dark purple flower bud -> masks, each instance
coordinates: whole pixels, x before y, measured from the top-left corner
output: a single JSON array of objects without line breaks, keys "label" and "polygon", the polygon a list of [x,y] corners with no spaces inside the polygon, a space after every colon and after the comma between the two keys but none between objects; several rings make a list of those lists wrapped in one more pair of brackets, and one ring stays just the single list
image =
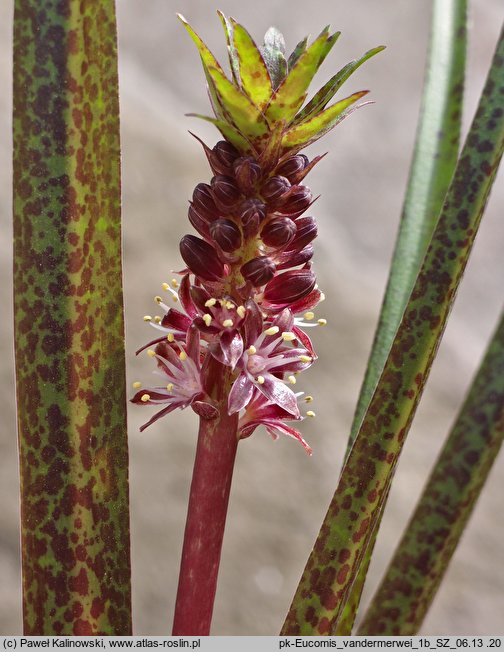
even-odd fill
[{"label": "dark purple flower bud", "polygon": [[218,173],[224,173],[231,170],[234,160],[239,156],[239,152],[233,145],[226,141],[219,141],[212,150],[213,157],[212,158],[212,164],[215,159],[215,163],[220,166],[223,171]]},{"label": "dark purple flower bud", "polygon": [[291,157],[287,159],[277,167],[276,172],[279,175],[281,175],[287,178],[292,182],[292,178],[296,179],[298,174],[303,171],[309,162],[308,158],[304,154],[300,154]]},{"label": "dark purple flower bud", "polygon": [[240,157],[234,161],[233,169],[237,184],[241,191],[248,194],[254,191],[261,177],[261,173],[262,173],[260,165],[251,157]]},{"label": "dark purple flower bud", "polygon": [[266,205],[257,199],[248,199],[243,202],[240,207],[239,216],[244,229],[244,235],[247,237],[258,232],[260,222],[266,217]]},{"label": "dark purple flower bud", "polygon": [[305,186],[299,185],[297,186],[292,186],[283,202],[281,209],[281,213],[288,215],[294,219],[299,216],[308,208],[312,201],[312,194],[309,188]]},{"label": "dark purple flower bud", "polygon": [[233,221],[222,218],[211,223],[210,228],[210,233],[212,237],[222,250],[226,252],[233,252],[241,246],[242,238],[240,229]]},{"label": "dark purple flower bud", "polygon": [[309,270],[301,269],[303,270],[293,270],[285,272],[274,277],[267,285],[264,291],[264,298],[269,304],[288,306],[311,292],[315,286],[316,278],[314,274]]},{"label": "dark purple flower bud", "polygon": [[198,183],[193,192],[193,206],[200,216],[209,221],[212,221],[219,216],[219,212],[213,198],[210,186],[204,183]]},{"label": "dark purple flower bud", "polygon": [[275,265],[271,259],[267,256],[260,256],[250,260],[241,267],[241,272],[245,279],[251,282],[256,287],[264,285],[272,279],[275,273],[276,269]]},{"label": "dark purple flower bud", "polygon": [[217,175],[212,178],[211,185],[215,201],[225,209],[232,207],[238,200],[240,196],[240,191],[236,185],[232,177],[223,175]]},{"label": "dark purple flower bud", "polygon": [[300,250],[313,241],[317,236],[318,231],[316,222],[314,217],[306,216],[296,220],[295,224],[297,229],[294,239],[289,243],[288,250],[293,251]]},{"label": "dark purple flower bud", "polygon": [[193,235],[186,235],[181,239],[180,246],[180,252],[183,259],[188,267],[196,276],[209,281],[215,281],[222,280],[224,273],[224,266],[219,258],[215,248],[203,240]]},{"label": "dark purple flower bud", "polygon": [[261,237],[263,241],[267,246],[276,247],[281,247],[286,245],[293,240],[296,234],[297,228],[293,220],[287,217],[277,217],[270,220],[263,228],[261,232]]},{"label": "dark purple flower bud", "polygon": [[195,229],[197,231],[206,238],[210,238],[209,225],[208,221],[203,218],[195,208],[192,203],[189,208],[188,214],[188,218],[191,224]]},{"label": "dark purple flower bud", "polygon": [[264,183],[261,189],[261,194],[265,200],[273,205],[279,205],[282,201],[283,197],[291,187],[289,180],[283,176],[273,176]]}]

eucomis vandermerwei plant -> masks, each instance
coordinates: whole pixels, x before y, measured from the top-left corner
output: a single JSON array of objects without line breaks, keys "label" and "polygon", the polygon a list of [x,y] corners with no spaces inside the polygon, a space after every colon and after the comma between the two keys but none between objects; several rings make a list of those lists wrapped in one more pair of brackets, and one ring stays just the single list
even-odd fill
[{"label": "eucomis vandermerwei plant", "polygon": [[162,285],[168,298],[154,297],[163,314],[144,317],[160,334],[141,349],[154,359],[160,384],[150,388],[135,382],[134,404],[160,407],[142,429],[177,408],[191,407],[200,417],[199,439],[191,490],[173,634],[204,634],[209,632],[230,485],[237,443],[262,424],[275,439],[282,433],[297,439],[310,454],[312,450],[292,423],[315,414],[309,409],[303,415],[298,402],[309,403],[312,398],[296,391],[297,375],[310,367],[317,357],[306,329],[326,322],[315,317],[314,309],[324,299],[312,268],[313,242],[317,235],[316,218],[306,214],[315,199],[303,180],[323,156],[310,159],[300,150],[318,140],[352,112],[370,102],[359,102],[369,91],[359,91],[331,104],[331,100],[350,75],[364,62],[384,48],[378,46],[342,68],[306,103],[309,84],[340,35],[325,28],[309,46],[305,37],[287,58],[283,36],[274,28],[269,29],[260,48],[241,25],[219,13],[225,31],[230,67],[229,77],[191,26],[179,15],[200,53],[214,117],[196,116],[216,125],[223,138],[212,148],[202,143],[212,174],[210,183],[197,183],[187,215],[197,234],[184,235],[179,248],[186,267],[178,278]]}]

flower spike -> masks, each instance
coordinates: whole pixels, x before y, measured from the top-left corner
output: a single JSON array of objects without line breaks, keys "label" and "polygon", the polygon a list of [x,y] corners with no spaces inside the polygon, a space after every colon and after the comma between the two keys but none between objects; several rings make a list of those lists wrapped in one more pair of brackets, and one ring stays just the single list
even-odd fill
[{"label": "flower spike", "polygon": [[261,422],[274,437],[281,433],[293,436],[307,448],[299,434],[282,421],[301,418],[297,395],[292,390],[297,374],[312,365],[317,355],[305,329],[326,323],[324,319],[315,320],[313,310],[322,298],[311,264],[318,227],[313,216],[303,216],[314,200],[310,189],[301,183],[322,155],[309,160],[300,150],[324,135],[357,107],[367,91],[358,91],[330,105],[335,93],[357,68],[384,48],[378,46],[340,69],[305,105],[309,84],[341,34],[331,33],[328,25],[310,44],[306,38],[286,57],[284,37],[275,27],[268,30],[260,46],[240,23],[218,11],[225,32],[230,68],[230,76],[184,17],[177,15],[199,51],[215,117],[197,116],[214,123],[224,137],[212,149],[198,138],[211,168],[211,180],[196,185],[188,211],[189,221],[199,235],[185,234],[180,243],[180,252],[186,266],[180,287],[165,286],[178,307],[155,297],[164,314],[146,319],[161,335],[139,350],[151,347],[160,374],[167,376],[165,387],[139,388],[132,401],[139,405],[166,404],[148,424],[178,407],[191,406],[203,419],[217,418],[218,411],[207,391],[214,381],[215,363],[231,378],[222,404],[227,415],[241,414],[240,436],[248,436]]}]

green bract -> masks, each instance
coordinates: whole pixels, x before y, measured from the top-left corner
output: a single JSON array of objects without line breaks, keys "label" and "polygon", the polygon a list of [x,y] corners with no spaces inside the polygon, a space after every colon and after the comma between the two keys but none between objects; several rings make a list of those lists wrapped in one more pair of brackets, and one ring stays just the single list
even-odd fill
[{"label": "green bract", "polygon": [[258,47],[243,26],[219,12],[226,36],[231,74],[230,80],[216,59],[198,35],[181,15],[178,16],[198,48],[207,80],[215,118],[190,114],[214,123],[224,137],[245,154],[256,154],[265,164],[273,151],[281,155],[294,153],[319,139],[354,110],[368,103],[354,104],[369,91],[356,92],[328,107],[330,101],[343,83],[361,64],[382,50],[383,46],[375,48],[345,66],[324,85],[302,109],[310,83],[341,33],[330,34],[328,26],[308,47],[306,38],[298,44],[290,56],[286,59],[284,38],[275,28],[270,28],[264,37],[264,46]]}]

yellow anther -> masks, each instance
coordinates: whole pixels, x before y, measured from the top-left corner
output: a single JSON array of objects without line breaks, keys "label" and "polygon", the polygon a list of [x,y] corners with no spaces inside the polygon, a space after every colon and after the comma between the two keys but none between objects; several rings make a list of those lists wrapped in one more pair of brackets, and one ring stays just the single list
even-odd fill
[{"label": "yellow anther", "polygon": [[310,403],[314,401],[313,396],[309,395],[307,395],[304,397],[304,401],[307,403]]},{"label": "yellow anther", "polygon": [[167,336],[167,341],[171,343],[173,343],[175,339],[173,333],[168,333]]},{"label": "yellow anther", "polygon": [[309,311],[304,314],[304,318],[309,321],[314,319],[315,316],[313,312]]},{"label": "yellow anther", "polygon": [[288,380],[290,384],[296,384],[296,377],[294,375],[290,375],[289,377],[288,375]]},{"label": "yellow anther", "polygon": [[171,281],[171,285],[173,288],[177,288],[179,287],[179,283],[178,282],[174,277]]},{"label": "yellow anther", "polygon": [[155,323],[160,324],[162,320],[160,316],[155,316],[153,320]]},{"label": "yellow anther", "polygon": [[148,395],[147,393],[142,395],[140,400],[143,402],[148,402],[150,399],[151,398],[149,394]]},{"label": "yellow anther", "polygon": [[303,362],[307,363],[312,361],[312,359],[310,356],[304,355],[300,355],[299,358],[300,361]]},{"label": "yellow anther", "polygon": [[241,305],[237,307],[237,313],[239,316],[239,317],[243,319],[244,318],[246,314],[246,310],[244,306],[242,305]]},{"label": "yellow anther", "polygon": [[187,353],[185,351],[181,351],[179,354],[179,358],[181,361],[185,361],[187,358]]},{"label": "yellow anther", "polygon": [[263,376],[259,375],[256,380],[257,380],[258,383],[262,385],[263,383],[264,385],[265,380]]},{"label": "yellow anther", "polygon": [[169,285],[169,284],[165,282],[163,283],[162,284],[162,289],[166,291],[168,291],[170,286]]},{"label": "yellow anther", "polygon": [[132,384],[133,388],[137,389],[141,387],[142,385],[142,383],[138,381],[134,381],[136,382],[132,382],[134,383]]},{"label": "yellow anther", "polygon": [[222,323],[224,327],[229,328],[233,327],[233,322],[231,319],[227,319],[222,322]]},{"label": "yellow anther", "polygon": [[166,388],[168,392],[171,392],[172,391],[174,386],[173,383],[168,383],[170,384],[167,384]]},{"label": "yellow anther", "polygon": [[210,314],[206,313],[207,314],[204,314],[202,318],[208,328],[210,325],[212,321],[212,317]]},{"label": "yellow anther", "polygon": [[277,326],[272,326],[267,329],[263,332],[268,336],[277,334],[279,331],[279,327]]},{"label": "yellow anther", "polygon": [[227,301],[225,305],[225,307],[229,310],[234,310],[236,307],[234,303],[230,301]]},{"label": "yellow anther", "polygon": [[312,418],[316,416],[314,412],[310,410],[306,412],[306,416],[311,417],[312,417]]},{"label": "yellow anther", "polygon": [[206,306],[204,307],[214,307],[217,302],[218,301],[214,298],[211,298],[207,300],[204,305]]},{"label": "yellow anther", "polygon": [[159,304],[162,302],[162,297],[158,295],[157,294],[154,298],[154,301]]},{"label": "yellow anther", "polygon": [[287,342],[288,341],[292,341],[296,339],[296,335],[292,332],[289,332],[287,331],[282,333],[282,339]]},{"label": "yellow anther", "polygon": [[145,315],[143,318],[144,321],[146,322],[150,322],[152,320],[152,316],[148,315]]},{"label": "yellow anther", "polygon": [[154,357],[156,356],[156,352],[154,350],[150,349],[147,350],[147,355],[150,357]]},{"label": "yellow anther", "polygon": [[247,352],[249,355],[253,355],[256,354],[257,350],[255,346],[251,345],[247,350]]},{"label": "yellow anther", "polygon": [[326,326],[327,324],[327,320],[323,318],[317,320],[318,325],[322,326]]},{"label": "yellow anther", "polygon": [[173,302],[177,303],[179,299],[177,294],[173,293],[175,294],[172,294],[172,298]]}]

